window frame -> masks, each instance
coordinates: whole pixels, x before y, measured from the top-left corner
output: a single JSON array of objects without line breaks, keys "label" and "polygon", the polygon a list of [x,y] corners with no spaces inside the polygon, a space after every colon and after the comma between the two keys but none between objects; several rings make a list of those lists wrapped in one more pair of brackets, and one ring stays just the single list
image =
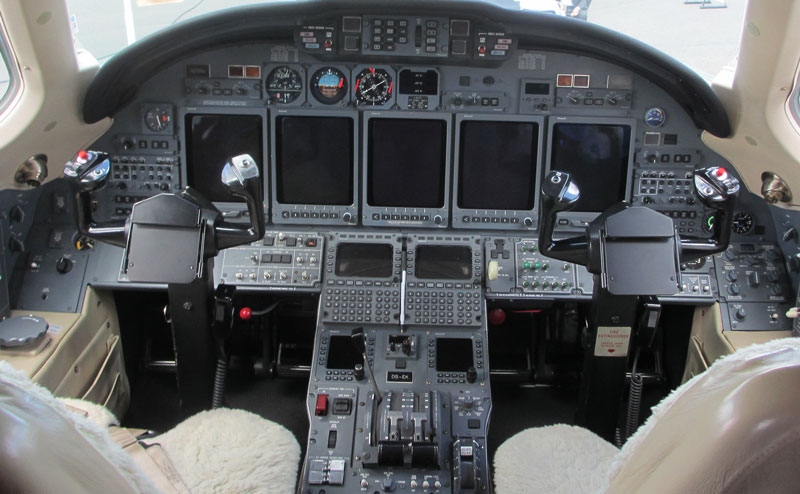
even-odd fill
[{"label": "window frame", "polygon": [[9,78],[8,86],[4,94],[0,98],[0,119],[2,119],[6,110],[10,104],[19,94],[22,86],[19,68],[10,45],[2,16],[0,14],[0,59],[5,65]]}]

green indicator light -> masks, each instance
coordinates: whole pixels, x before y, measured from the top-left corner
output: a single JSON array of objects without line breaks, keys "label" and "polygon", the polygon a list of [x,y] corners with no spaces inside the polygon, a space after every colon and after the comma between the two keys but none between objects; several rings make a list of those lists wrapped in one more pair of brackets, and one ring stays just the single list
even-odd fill
[{"label": "green indicator light", "polygon": [[529,282],[528,281],[524,281],[522,284],[523,287],[527,287],[529,286]]},{"label": "green indicator light", "polygon": [[542,265],[540,262],[535,262],[533,266],[535,270],[541,269]]},{"label": "green indicator light", "polygon": [[530,269],[531,265],[529,261],[528,263],[527,261],[523,263],[523,269]]}]

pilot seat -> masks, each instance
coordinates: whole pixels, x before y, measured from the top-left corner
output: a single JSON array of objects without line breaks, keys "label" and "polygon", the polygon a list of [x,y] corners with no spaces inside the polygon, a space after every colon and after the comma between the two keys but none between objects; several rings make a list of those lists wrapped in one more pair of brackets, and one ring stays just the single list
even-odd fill
[{"label": "pilot seat", "polygon": [[720,359],[705,372],[684,383],[654,408],[651,416],[620,450],[586,429],[562,424],[524,430],[504,442],[498,449],[494,459],[496,494],[578,493],[746,493],[759,492],[782,493],[797,492],[800,476],[796,463],[800,450],[800,396],[797,391],[800,380],[800,338],[787,338],[747,347]]},{"label": "pilot seat", "polygon": [[112,414],[101,406],[81,400],[57,399],[46,389],[30,381],[25,374],[0,361],[0,472],[0,492],[48,492],[185,493],[239,492],[294,493],[300,457],[300,447],[293,434],[282,426],[245,411],[221,408],[198,413],[160,436],[149,431],[121,428]]}]

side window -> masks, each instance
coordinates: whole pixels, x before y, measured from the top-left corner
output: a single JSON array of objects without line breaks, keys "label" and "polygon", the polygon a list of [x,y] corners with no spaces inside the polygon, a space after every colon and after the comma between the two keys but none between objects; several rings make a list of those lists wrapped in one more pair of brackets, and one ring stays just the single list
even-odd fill
[{"label": "side window", "polygon": [[0,113],[4,109],[16,93],[19,87],[19,79],[18,74],[5,34],[2,29],[2,25],[0,25]]}]

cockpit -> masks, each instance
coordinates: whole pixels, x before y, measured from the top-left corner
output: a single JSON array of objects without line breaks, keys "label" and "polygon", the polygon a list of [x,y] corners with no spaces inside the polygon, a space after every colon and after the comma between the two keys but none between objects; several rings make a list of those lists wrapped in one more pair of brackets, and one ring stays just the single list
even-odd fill
[{"label": "cockpit", "polygon": [[[605,492],[702,491],[704,472],[722,472],[712,492],[791,491],[791,477],[774,462],[754,462],[751,477],[716,456],[732,443],[790,453],[799,447],[775,426],[754,439],[744,429],[799,408],[800,402],[773,400],[754,420],[755,402],[786,395],[798,376],[797,286],[800,281],[800,218],[793,203],[800,143],[794,69],[763,92],[755,87],[767,25],[785,36],[795,68],[799,56],[789,31],[800,10],[789,1],[783,14],[751,3],[746,8],[738,69],[711,82],[686,65],[643,42],[585,20],[591,2],[491,3],[447,0],[442,2],[275,2],[216,10],[155,31],[99,62],[81,50],[61,94],[44,75],[45,113],[62,103],[69,118],[37,121],[36,142],[17,134],[1,140],[5,189],[0,192],[0,361],[0,391],[10,404],[27,379],[53,396],[99,405],[111,412],[111,438],[123,437],[123,449],[163,439],[167,457],[149,455],[160,465],[173,461],[164,492],[433,493],[577,492],[580,487]],[[43,26],[61,23],[51,43],[71,43],[65,1],[49,0],[41,6],[2,0],[3,54],[15,82],[0,104],[0,128],[8,128],[15,106],[39,79],[11,20]],[[241,444],[209,441],[207,449],[239,458],[256,480],[220,459],[188,467],[190,436],[220,438],[240,427]],[[690,421],[693,408],[718,420],[685,425],[707,448],[688,467],[675,458],[693,447],[666,440]],[[9,451],[14,428],[1,418],[20,413],[29,429],[47,421],[24,407],[0,415],[0,442]],[[722,410],[730,411],[730,433],[705,442],[700,435],[723,425]],[[757,392],[736,381],[743,360],[759,385]],[[680,7],[721,12],[728,2],[705,0]],[[558,460],[566,466],[558,475],[538,467]],[[42,490],[46,484],[27,483],[20,474],[16,488]],[[564,481],[572,466],[588,484]],[[241,411],[215,420],[208,412]],[[274,452],[267,462],[253,446]],[[200,481],[214,470],[216,486]]]}]

